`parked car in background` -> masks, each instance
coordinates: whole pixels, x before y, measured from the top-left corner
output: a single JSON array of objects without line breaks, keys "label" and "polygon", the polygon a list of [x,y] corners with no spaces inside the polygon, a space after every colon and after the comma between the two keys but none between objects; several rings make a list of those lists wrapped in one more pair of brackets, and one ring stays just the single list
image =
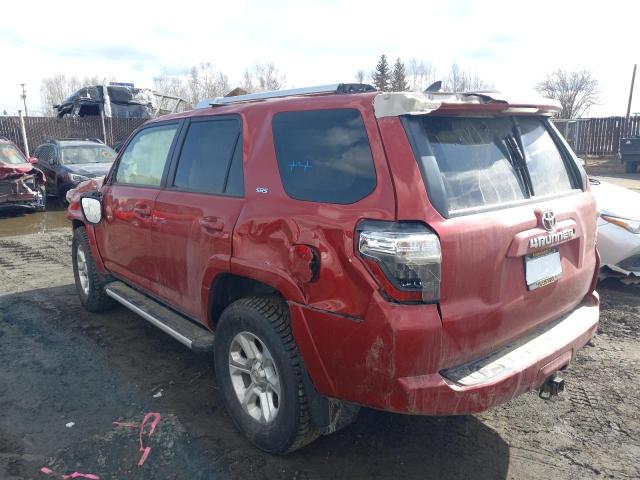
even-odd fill
[{"label": "parked car in background", "polygon": [[555,100],[510,98],[497,93],[379,92],[367,85],[340,84],[208,100],[197,110],[153,119],[131,135],[106,178],[82,183],[71,193],[68,213],[73,229],[72,258],[76,287],[82,305],[90,311],[106,310],[119,302],[193,350],[212,352],[220,394],[233,421],[252,443],[270,453],[287,453],[352,422],[361,405],[406,414],[457,415],[483,411],[535,388],[548,397],[561,391],[564,383],[557,375],[596,332],[600,303],[595,288],[599,270],[596,249],[596,208],[583,167],[548,118],[560,108]]},{"label": "parked car in background", "polygon": [[633,136],[620,139],[619,157],[624,164],[625,170],[628,173],[636,173],[640,162],[640,135]]},{"label": "parked car in background", "polygon": [[614,276],[622,278],[625,282],[640,283],[640,194],[629,189],[601,181],[596,178],[590,178],[591,190],[597,202],[600,213],[598,220],[598,249],[601,255],[602,277]]},{"label": "parked car in background", "polygon": [[152,118],[171,113],[183,112],[187,107],[187,102],[182,98],[157,92],[147,88],[137,88],[131,84],[116,82],[112,82],[108,85],[98,85],[86,86],[73,93],[60,104],[53,106],[57,113],[58,118],[69,116],[81,117],[90,116],[100,116],[120,118]]},{"label": "parked car in background", "polygon": [[45,173],[47,180],[46,187],[47,195],[56,196],[60,202],[66,203],[66,192],[82,181],[106,175],[110,168],[116,155],[115,151],[98,139],[75,139],[66,139],[50,140],[37,147],[34,154],[34,163]]},{"label": "parked car in background", "polygon": [[0,209],[24,209],[38,211],[44,210],[46,205],[45,182],[45,176],[42,171],[32,165],[16,145],[7,139],[0,138]]}]

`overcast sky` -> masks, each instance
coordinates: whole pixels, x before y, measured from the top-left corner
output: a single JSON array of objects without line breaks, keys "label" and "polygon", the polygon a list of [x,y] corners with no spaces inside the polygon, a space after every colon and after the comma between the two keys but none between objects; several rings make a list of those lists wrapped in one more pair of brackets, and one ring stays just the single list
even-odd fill
[{"label": "overcast sky", "polygon": [[[640,1],[620,1],[470,1],[462,0],[382,2],[366,1],[266,1],[198,2],[186,1],[144,4],[136,1],[80,2],[35,2],[22,0],[3,3],[0,36],[0,110],[14,115],[21,106],[20,83],[26,83],[29,113],[40,110],[40,79],[58,73],[81,76],[108,76],[143,87],[151,86],[152,78],[162,72],[180,72],[197,63],[208,62],[229,75],[231,85],[239,84],[244,68],[258,61],[272,61],[286,76],[289,87],[353,81],[357,70],[371,71],[383,51],[392,59],[415,57],[430,62],[444,72],[453,61],[470,70],[500,89],[524,91],[555,69],[590,69],[601,84],[601,104],[591,110],[594,115],[625,115],[633,63],[640,63]],[[640,78],[637,79],[632,112],[640,112]]]}]

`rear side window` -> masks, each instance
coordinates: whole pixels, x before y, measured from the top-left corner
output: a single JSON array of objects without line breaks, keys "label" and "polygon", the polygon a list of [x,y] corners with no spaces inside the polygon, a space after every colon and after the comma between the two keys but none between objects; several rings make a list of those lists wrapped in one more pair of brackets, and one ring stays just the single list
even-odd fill
[{"label": "rear side window", "polygon": [[146,128],[137,133],[135,137],[131,140],[120,158],[116,174],[116,183],[152,186],[160,186],[165,166],[172,143],[178,128],[178,124],[170,124]]},{"label": "rear side window", "polygon": [[561,193],[573,189],[571,178],[563,157],[541,118],[533,117],[484,117],[480,118],[433,116],[415,116],[406,118],[414,144],[414,148],[434,206],[446,216],[467,210],[489,208],[534,197]]},{"label": "rear side window", "polygon": [[338,109],[278,113],[273,120],[273,133],[280,174],[286,193],[295,199],[327,203],[348,204],[361,200],[372,192],[376,185],[376,175],[369,142],[360,112],[354,109]]},{"label": "rear side window", "polygon": [[234,119],[217,120],[191,122],[186,135],[178,163],[173,185],[180,189],[197,192],[217,194],[226,193],[237,195],[243,195],[242,180],[242,151],[240,122]]}]

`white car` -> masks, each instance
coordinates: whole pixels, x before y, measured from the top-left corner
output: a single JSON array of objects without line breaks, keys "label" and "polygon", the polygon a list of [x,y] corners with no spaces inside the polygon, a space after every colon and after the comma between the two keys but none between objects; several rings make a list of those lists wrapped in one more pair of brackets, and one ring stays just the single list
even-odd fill
[{"label": "white car", "polygon": [[590,178],[591,190],[597,202],[600,215],[598,219],[598,250],[601,256],[601,277],[616,276],[622,278],[625,283],[640,283],[640,194],[632,190],[601,181],[596,178]]}]

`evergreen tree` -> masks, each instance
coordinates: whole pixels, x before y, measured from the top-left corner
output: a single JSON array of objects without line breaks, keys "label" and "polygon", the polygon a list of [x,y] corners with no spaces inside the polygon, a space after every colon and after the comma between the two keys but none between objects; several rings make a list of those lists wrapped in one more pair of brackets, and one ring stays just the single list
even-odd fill
[{"label": "evergreen tree", "polygon": [[391,84],[391,73],[387,59],[386,55],[382,54],[374,72],[373,71],[372,78],[373,82],[377,89],[381,91],[389,91]]},{"label": "evergreen tree", "polygon": [[410,88],[409,87],[406,77],[405,66],[403,62],[397,57],[391,77],[391,91],[397,92],[406,91]]}]

